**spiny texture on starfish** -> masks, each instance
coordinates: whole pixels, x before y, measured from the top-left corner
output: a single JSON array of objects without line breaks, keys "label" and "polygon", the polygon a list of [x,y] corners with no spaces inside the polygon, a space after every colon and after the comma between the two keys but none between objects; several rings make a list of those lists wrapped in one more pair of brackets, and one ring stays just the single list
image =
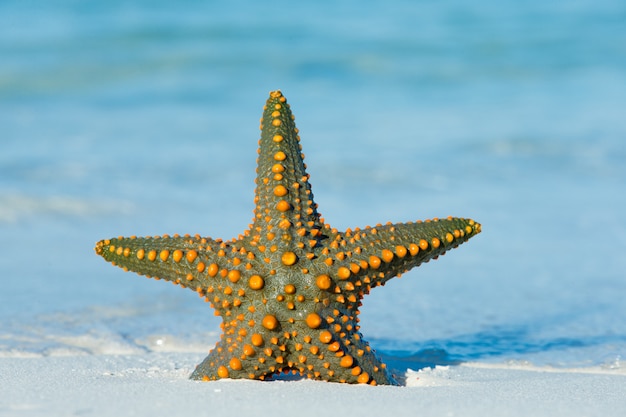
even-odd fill
[{"label": "spiny texture on starfish", "polygon": [[384,285],[386,281],[461,244],[480,231],[480,224],[469,219],[449,218],[352,229],[341,232],[324,223],[314,202],[292,113],[280,90],[270,93],[261,122],[254,217],[249,229],[234,240],[223,241],[197,235],[115,238],[98,242],[94,251],[113,264],[149,277],[167,280],[195,291],[209,302],[223,321],[221,339],[190,377],[194,379],[212,380],[223,378],[265,379],[276,373],[291,371],[315,379],[346,383],[398,384],[359,332],[358,317],[361,300],[374,287]]}]

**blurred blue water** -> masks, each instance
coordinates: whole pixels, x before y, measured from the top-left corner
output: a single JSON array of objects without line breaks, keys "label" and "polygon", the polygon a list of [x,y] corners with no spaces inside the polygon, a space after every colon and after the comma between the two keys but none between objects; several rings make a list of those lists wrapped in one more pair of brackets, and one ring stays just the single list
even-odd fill
[{"label": "blurred blue water", "polygon": [[[626,227],[621,217],[626,201],[626,118],[626,6],[622,1],[436,2],[319,2],[315,4],[181,1],[102,2],[5,0],[0,5],[0,218],[0,355],[54,354],[58,352],[116,353],[164,335],[192,346],[213,344],[219,322],[195,294],[119,271],[93,255],[93,243],[108,236],[195,233],[227,238],[240,234],[251,218],[258,121],[268,91],[282,88],[295,113],[317,202],[327,222],[338,228],[449,215],[471,216],[483,224],[483,234],[449,255],[409,273],[369,296],[363,304],[363,332],[380,351],[405,357],[443,351],[451,361],[475,360],[494,361],[521,360],[564,366],[613,364],[626,353],[626,259]],[[84,347],[85,338],[93,338],[100,349]]]}]

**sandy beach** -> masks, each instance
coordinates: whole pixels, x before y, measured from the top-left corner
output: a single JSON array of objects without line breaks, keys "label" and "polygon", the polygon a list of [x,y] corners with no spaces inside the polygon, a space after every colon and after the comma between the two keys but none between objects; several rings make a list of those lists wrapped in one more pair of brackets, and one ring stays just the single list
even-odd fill
[{"label": "sandy beach", "polygon": [[199,416],[274,415],[318,416],[330,413],[334,415],[447,416],[618,416],[626,414],[626,376],[623,369],[592,368],[563,370],[517,365],[506,366],[469,363],[456,366],[442,366],[407,372],[406,387],[379,386],[375,387],[320,382],[308,380],[281,380],[265,382],[242,380],[223,380],[215,382],[196,382],[187,378],[200,356],[168,353],[151,353],[146,355],[110,356],[80,356],[0,359],[0,415],[31,416],[59,416],[82,415],[115,416],[155,416],[190,415]]}]

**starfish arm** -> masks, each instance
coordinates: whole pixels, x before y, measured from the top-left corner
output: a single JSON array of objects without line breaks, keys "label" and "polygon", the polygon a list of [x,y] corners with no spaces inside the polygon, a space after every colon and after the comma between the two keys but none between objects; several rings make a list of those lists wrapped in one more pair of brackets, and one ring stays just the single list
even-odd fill
[{"label": "starfish arm", "polygon": [[290,107],[285,98],[280,91],[273,91],[267,100],[261,121],[261,135],[258,152],[254,218],[251,227],[251,235],[256,236],[259,245],[270,247],[278,242],[287,242],[299,240],[306,236],[313,240],[316,232],[322,227],[322,221],[317,211],[317,205],[314,201],[298,133]]},{"label": "starfish arm", "polygon": [[349,230],[342,234],[343,241],[338,247],[345,257],[342,261],[335,264],[336,274],[342,277],[346,282],[363,283],[366,287],[365,291],[359,290],[361,294],[366,293],[372,288],[383,285],[390,279],[441,255],[465,242],[481,231],[481,225],[470,219],[447,217],[449,218],[405,223],[380,225],[372,228]]},{"label": "starfish arm", "polygon": [[96,244],[95,251],[106,260],[126,271],[131,271],[151,278],[162,279],[193,290],[203,295],[207,289],[213,286],[211,280],[220,273],[225,277],[236,275],[232,270],[238,270],[230,265],[232,257],[230,248],[230,244],[208,238],[186,236],[182,237],[177,236],[171,237],[166,235],[157,237],[131,237],[125,238],[121,237],[103,240]]}]

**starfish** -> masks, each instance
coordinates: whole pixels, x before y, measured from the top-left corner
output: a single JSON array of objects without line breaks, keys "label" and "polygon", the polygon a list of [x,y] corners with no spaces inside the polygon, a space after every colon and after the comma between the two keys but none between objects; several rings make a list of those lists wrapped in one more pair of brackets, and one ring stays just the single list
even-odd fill
[{"label": "starfish", "polygon": [[340,231],[330,227],[318,213],[301,152],[300,140],[290,107],[280,91],[273,91],[267,101],[261,121],[253,222],[244,233],[229,241],[194,235],[115,238],[98,241],[94,251],[112,264],[148,277],[166,280],[195,291],[208,302],[222,320],[220,340],[190,377],[199,380],[214,380],[224,378],[268,379],[274,374],[290,372],[313,379],[336,382],[398,385],[397,381],[359,332],[359,309],[363,297],[376,287],[420,264],[436,258],[480,232],[481,225],[470,219],[451,218],[371,226]]}]

